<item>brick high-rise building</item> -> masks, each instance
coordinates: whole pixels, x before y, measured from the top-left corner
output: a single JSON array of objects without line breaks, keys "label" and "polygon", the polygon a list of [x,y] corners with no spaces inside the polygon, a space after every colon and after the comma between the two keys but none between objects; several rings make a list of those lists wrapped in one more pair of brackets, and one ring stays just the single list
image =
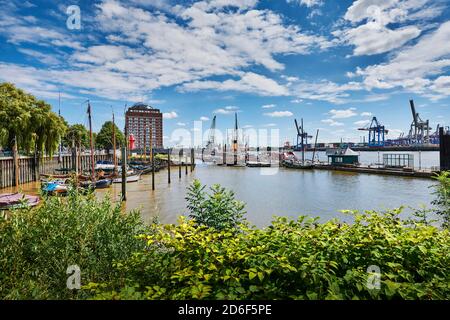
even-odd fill
[{"label": "brick high-rise building", "polygon": [[128,135],[134,134],[136,149],[140,150],[144,150],[144,140],[149,151],[150,143],[150,132],[152,132],[152,142],[154,148],[163,148],[163,115],[159,109],[155,109],[143,103],[137,103],[129,108],[126,113],[126,120]]}]

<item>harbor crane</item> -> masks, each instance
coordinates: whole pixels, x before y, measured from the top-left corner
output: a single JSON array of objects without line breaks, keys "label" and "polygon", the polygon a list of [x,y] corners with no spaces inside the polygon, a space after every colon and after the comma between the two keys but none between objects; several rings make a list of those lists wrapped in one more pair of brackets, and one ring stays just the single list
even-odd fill
[{"label": "harbor crane", "polygon": [[429,120],[424,121],[420,117],[419,113],[417,113],[415,108],[414,101],[410,99],[410,104],[411,110],[413,117],[413,121],[411,125],[408,137],[410,141],[410,144],[414,145],[418,145],[427,144],[430,142],[430,131]]},{"label": "harbor crane", "polygon": [[295,124],[297,132],[297,144],[295,148],[294,147],[294,151],[302,151],[302,163],[306,162],[305,161],[305,151],[306,147],[308,144],[308,139],[312,139],[313,137],[308,134],[304,129],[303,119],[301,119],[301,126],[298,125],[297,119],[295,119]]},{"label": "harbor crane", "polygon": [[214,116],[209,133],[208,141],[205,147],[202,151],[202,160],[203,158],[205,149],[206,150],[211,151],[211,156],[215,156],[216,155],[215,142],[216,121],[216,116]]},{"label": "harbor crane", "polygon": [[296,118],[295,120],[295,124],[297,132],[297,142],[296,144],[295,151],[301,151],[304,149],[305,145],[308,145],[308,139],[312,139],[313,137],[306,132],[305,132],[303,123],[303,119],[301,119],[301,125],[299,126]]},{"label": "harbor crane", "polygon": [[357,130],[364,131],[368,131],[369,133],[368,147],[380,147],[385,146],[385,135],[387,135],[389,131],[385,128],[385,126],[380,124],[376,117],[373,117],[372,120],[368,126],[361,128]]}]

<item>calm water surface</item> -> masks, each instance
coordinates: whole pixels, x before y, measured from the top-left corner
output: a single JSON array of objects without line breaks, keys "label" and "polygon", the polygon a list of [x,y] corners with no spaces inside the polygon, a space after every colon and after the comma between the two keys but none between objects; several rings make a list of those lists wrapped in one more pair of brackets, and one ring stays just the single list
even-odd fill
[{"label": "calm water surface", "polygon": [[[204,184],[210,186],[217,183],[234,191],[237,199],[246,202],[247,220],[259,227],[264,227],[272,221],[273,215],[296,217],[300,215],[320,216],[322,221],[338,217],[349,222],[348,217],[338,212],[339,210],[348,209],[362,210],[367,209],[375,209],[380,210],[399,207],[403,205],[417,208],[422,205],[429,206],[433,198],[429,187],[433,184],[432,180],[422,179],[316,170],[306,171],[279,168],[275,175],[263,175],[260,168],[237,168],[200,164],[193,173],[185,174],[183,169],[182,179],[178,180],[178,168],[172,168],[172,184],[167,184],[167,171],[162,171],[156,174],[156,191],[151,191],[151,176],[144,176],[141,181],[127,185],[127,210],[140,209],[144,220],[148,222],[157,215],[162,223],[175,223],[179,215],[186,214],[186,189],[194,179],[198,179]],[[119,199],[122,185],[118,184],[109,189],[96,192],[100,198],[108,194],[115,200]],[[22,187],[25,193],[37,193],[38,184],[30,184]]]},{"label": "calm water surface", "polygon": [[[151,176],[146,176],[138,184],[128,184],[128,193],[127,210],[140,209],[145,220],[150,221],[154,216],[158,216],[163,223],[174,223],[179,215],[186,213],[186,188],[194,179],[198,179],[204,184],[210,186],[216,183],[233,190],[236,194],[236,198],[246,203],[247,219],[258,227],[267,226],[272,220],[273,215],[296,217],[300,215],[320,216],[322,221],[337,217],[348,220],[339,210],[348,209],[362,210],[367,209],[376,209],[380,210],[398,207],[404,205],[418,208],[422,205],[429,205],[432,200],[429,187],[433,184],[431,180],[349,173],[342,173],[331,171],[300,171],[285,169],[279,169],[275,175],[261,175],[261,170],[256,168],[227,168],[209,165],[198,165],[194,173],[185,176],[184,172],[181,180],[178,179],[178,171],[173,172],[171,186],[167,182],[167,172],[161,172],[156,175],[157,191],[151,191]],[[120,185],[115,185],[111,191],[114,198],[118,199],[120,192]],[[99,194],[107,194],[106,190]]]}]

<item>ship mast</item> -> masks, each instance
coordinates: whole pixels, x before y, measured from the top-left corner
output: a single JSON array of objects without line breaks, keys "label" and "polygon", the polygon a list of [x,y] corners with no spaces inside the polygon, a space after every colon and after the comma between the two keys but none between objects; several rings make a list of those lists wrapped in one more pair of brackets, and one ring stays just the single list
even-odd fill
[{"label": "ship mast", "polygon": [[234,165],[237,165],[238,159],[237,153],[238,151],[238,122],[237,113],[235,113],[235,124],[233,142],[234,162]]},{"label": "ship mast", "polygon": [[114,109],[112,114],[113,118],[113,126],[112,130],[113,138],[113,154],[114,172],[114,176],[117,172],[117,165],[116,148],[116,140],[115,123],[115,118]]},{"label": "ship mast", "polygon": [[95,172],[94,153],[93,139],[92,122],[92,117],[91,106],[89,100],[88,101],[88,113],[89,125],[90,141],[91,161],[91,176],[92,182],[95,182]]}]

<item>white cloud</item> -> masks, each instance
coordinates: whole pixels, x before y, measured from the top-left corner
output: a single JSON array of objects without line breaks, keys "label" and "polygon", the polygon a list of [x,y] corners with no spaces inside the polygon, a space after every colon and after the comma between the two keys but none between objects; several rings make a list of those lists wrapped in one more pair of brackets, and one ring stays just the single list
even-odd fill
[{"label": "white cloud", "polygon": [[371,112],[362,112],[361,115],[363,117],[369,117],[373,115]]},{"label": "white cloud", "polygon": [[345,42],[355,46],[354,53],[355,56],[379,54],[390,51],[393,49],[401,47],[410,40],[416,38],[421,34],[421,30],[414,26],[408,26],[403,28],[399,28],[395,30],[391,30],[382,25],[377,22],[371,22],[355,28],[345,30],[342,32],[335,32],[333,33]]},{"label": "white cloud", "polygon": [[363,127],[369,124],[371,122],[368,120],[359,120],[361,121],[357,121],[353,123],[359,127]]},{"label": "white cloud", "polygon": [[235,106],[225,106],[227,107],[217,109],[213,112],[216,114],[220,114],[225,115],[233,114],[240,111],[239,107]]},{"label": "white cloud", "polygon": [[178,118],[178,114],[176,112],[172,111],[173,112],[163,113],[164,120],[165,119],[173,119]]},{"label": "white cloud", "polygon": [[357,109],[353,108],[348,108],[350,109],[343,109],[339,110],[333,109],[329,111],[330,116],[331,114],[331,119],[343,119],[353,117],[357,115],[358,114],[354,111]]},{"label": "white cloud", "polygon": [[[281,15],[269,10],[256,10],[257,0],[217,0],[199,1],[171,7],[161,0],[151,4],[142,0],[136,0],[127,4],[114,0],[104,0],[97,5],[83,26],[90,30],[99,32],[80,33],[44,26],[44,22],[31,19],[18,19],[6,12],[0,13],[0,36],[15,44],[29,43],[48,47],[49,57],[59,55],[61,47],[71,49],[63,61],[67,63],[59,69],[33,69],[11,64],[2,64],[8,73],[22,68],[28,73],[35,85],[40,85],[43,92],[49,86],[59,83],[81,93],[91,94],[112,99],[126,99],[130,96],[141,96],[159,88],[180,85],[182,90],[196,90],[207,89],[223,91],[230,90],[259,94],[264,96],[288,95],[288,89],[267,77],[250,72],[245,73],[241,70],[254,66],[261,66],[272,71],[284,70],[284,65],[276,59],[282,55],[299,54],[309,54],[317,50],[324,50],[332,44],[324,37],[301,31],[300,27],[285,20]],[[208,81],[211,76],[223,76],[229,79],[222,82]],[[138,6],[162,8],[163,11],[142,9]],[[99,46],[97,36],[108,41]]]},{"label": "white cloud", "polygon": [[209,117],[203,116],[201,118],[200,116],[200,121],[208,121],[211,119]]},{"label": "white cloud", "polygon": [[177,125],[180,126],[186,126],[186,123],[180,122],[178,122]]},{"label": "white cloud", "polygon": [[294,85],[291,89],[291,93],[301,99],[319,100],[326,101],[337,104],[341,104],[345,102],[345,98],[346,99],[350,97],[349,91],[354,91],[363,90],[364,86],[360,83],[354,82],[350,82],[343,84],[339,84],[329,81],[325,80],[318,82],[308,82],[301,80]]},{"label": "white cloud", "polygon": [[[376,65],[369,66],[363,69],[358,68],[356,72],[358,76],[362,76],[364,84],[368,89],[376,88],[381,89],[391,89],[397,87],[402,87],[407,90],[420,94],[432,94],[434,90],[438,94],[442,94],[439,90],[439,86],[433,86],[434,82],[428,78],[443,74],[450,65],[450,59],[447,58],[450,54],[450,46],[438,44],[450,43],[450,22],[444,22],[438,29],[423,37],[414,45],[402,49],[387,62]],[[449,94],[444,92],[445,96]]]},{"label": "white cloud", "polygon": [[276,107],[276,105],[274,104],[267,104],[269,105],[264,105],[260,108],[265,109],[271,109]]},{"label": "white cloud", "polygon": [[[336,31],[332,33],[343,42],[355,47],[353,54],[357,56],[362,55],[370,55],[388,52],[401,47],[411,40],[417,38],[421,33],[425,27],[417,25],[411,25],[410,21],[417,21],[421,24],[428,19],[434,18],[440,15],[445,7],[441,5],[437,5],[430,0],[356,0],[347,10],[344,19],[352,25]],[[409,25],[402,25],[407,22]]]},{"label": "white cloud", "polygon": [[308,8],[316,6],[321,6],[323,4],[322,0],[287,0],[288,3],[295,2],[299,3],[301,5],[308,7]]},{"label": "white cloud", "polygon": [[236,91],[248,93],[254,93],[263,96],[285,96],[290,94],[287,88],[279,84],[273,80],[261,75],[250,72],[243,75],[240,80],[234,80],[230,79],[222,82],[216,81],[196,81],[183,84],[180,89],[182,91],[195,91],[212,89],[220,91]]},{"label": "white cloud", "polygon": [[289,117],[293,116],[293,113],[289,111],[276,111],[274,112],[268,113],[264,113],[265,116],[273,117],[277,118],[284,117]]},{"label": "white cloud", "polygon": [[326,120],[321,120],[321,122],[329,125],[330,126],[336,127],[337,126],[344,126],[344,123],[338,122],[332,119],[324,119]]}]

